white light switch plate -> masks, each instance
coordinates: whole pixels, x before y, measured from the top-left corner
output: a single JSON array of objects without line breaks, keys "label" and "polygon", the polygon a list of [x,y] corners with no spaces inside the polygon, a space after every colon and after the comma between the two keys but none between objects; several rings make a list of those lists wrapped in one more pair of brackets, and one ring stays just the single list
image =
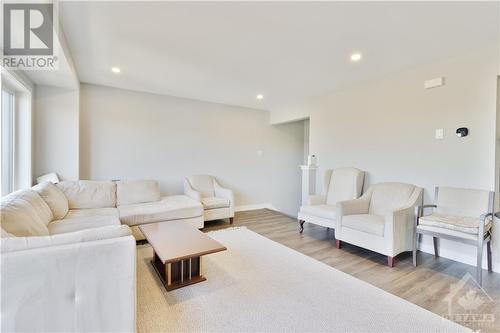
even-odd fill
[{"label": "white light switch plate", "polygon": [[429,89],[439,87],[444,85],[444,78],[442,77],[438,77],[436,78],[424,81],[424,87],[425,89]]},{"label": "white light switch plate", "polygon": [[441,127],[440,129],[436,129],[435,132],[435,138],[438,139],[443,139],[444,137],[444,131]]}]

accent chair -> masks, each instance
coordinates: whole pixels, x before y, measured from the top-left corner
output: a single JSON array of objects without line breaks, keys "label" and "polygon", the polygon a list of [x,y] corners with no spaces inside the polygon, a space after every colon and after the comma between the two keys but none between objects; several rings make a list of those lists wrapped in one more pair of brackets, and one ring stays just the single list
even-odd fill
[{"label": "accent chair", "polygon": [[358,169],[349,167],[326,170],[324,178],[323,195],[313,195],[309,196],[307,203],[301,206],[298,214],[298,218],[301,234],[303,231],[303,226],[305,222],[314,224],[330,228],[335,228],[336,212],[336,206],[337,202],[357,198],[361,195],[364,179],[364,172]]},{"label": "accent chair", "polygon": [[[483,246],[486,241],[487,248],[487,259],[488,271],[492,272],[491,233],[491,228],[493,224],[493,216],[494,192],[490,191],[444,187],[436,187],[435,192],[435,204],[418,206],[417,217],[414,224],[413,257],[413,265],[417,266],[417,258],[416,254],[418,242],[420,235],[428,235],[433,237],[434,252],[436,259],[439,255],[439,248],[438,239],[442,238],[463,243],[472,245],[477,247],[477,256],[476,281],[481,287],[482,283],[482,264]],[[432,213],[424,216],[424,210],[432,208]]]},{"label": "accent chair", "polygon": [[184,179],[184,194],[201,203],[204,208],[204,221],[208,221],[229,218],[230,224],[233,224],[234,214],[234,196],[232,190],[222,187],[213,176],[207,175],[194,175]]},{"label": "accent chair", "polygon": [[415,206],[422,204],[422,188],[410,184],[387,182],[372,185],[359,199],[338,202],[337,207],[336,245],[339,249],[343,241],[387,256],[389,266],[394,267],[394,258],[400,253],[412,250],[412,244],[413,226],[415,218]]}]

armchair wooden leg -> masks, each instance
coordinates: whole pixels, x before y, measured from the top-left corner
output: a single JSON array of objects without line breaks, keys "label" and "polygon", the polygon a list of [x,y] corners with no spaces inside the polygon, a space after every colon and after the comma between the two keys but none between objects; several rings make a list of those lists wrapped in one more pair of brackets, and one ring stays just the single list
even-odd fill
[{"label": "armchair wooden leg", "polygon": [[234,218],[232,217],[229,218],[230,224],[233,224],[234,220]]},{"label": "armchair wooden leg", "polygon": [[439,245],[439,238],[437,237],[433,237],[433,241],[434,249],[435,258],[438,258],[439,257],[439,253],[438,249]]},{"label": "armchair wooden leg", "polygon": [[392,268],[393,266],[394,268],[395,258],[396,257],[387,256],[388,264],[388,266]]},{"label": "armchair wooden leg", "polygon": [[487,243],[487,253],[488,271],[491,272],[492,272],[492,258],[491,245],[491,241],[490,239]]},{"label": "armchair wooden leg", "polygon": [[340,249],[342,244],[341,242],[342,241],[337,239],[335,240],[336,246],[337,247],[335,248]]},{"label": "armchair wooden leg", "polygon": [[299,233],[302,233],[304,229],[303,224],[304,226],[305,221],[303,220],[299,220],[299,226],[300,228]]}]

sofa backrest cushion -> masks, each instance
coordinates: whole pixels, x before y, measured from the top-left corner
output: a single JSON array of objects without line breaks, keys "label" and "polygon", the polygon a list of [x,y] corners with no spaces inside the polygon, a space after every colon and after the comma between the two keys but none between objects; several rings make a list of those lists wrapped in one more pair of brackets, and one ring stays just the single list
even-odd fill
[{"label": "sofa backrest cushion", "polygon": [[111,181],[97,181],[82,180],[78,181],[64,181],[57,184],[58,186],[68,199],[69,209],[80,209],[97,208],[116,207],[116,184]]},{"label": "sofa backrest cushion", "polygon": [[369,214],[379,215],[383,216],[392,212],[396,209],[398,209],[408,205],[410,199],[416,188],[414,185],[402,183],[389,182],[387,183],[381,183],[372,185],[371,192],[371,199],[369,209]]},{"label": "sofa backrest cushion", "polygon": [[154,180],[124,180],[116,182],[117,190],[117,205],[124,205],[142,203],[158,201],[160,200],[160,190],[159,183]]},{"label": "sofa backrest cushion", "polygon": [[56,220],[64,218],[68,212],[69,208],[68,204],[68,200],[64,194],[56,185],[52,183],[47,181],[34,186],[32,189],[36,191],[42,198],[47,204],[52,212],[54,221]]},{"label": "sofa backrest cushion", "polygon": [[36,191],[29,189],[24,189],[12,193],[2,198],[0,206],[1,228],[5,231],[15,236],[44,236],[49,234],[47,226],[53,219],[52,213],[48,205],[39,195]]},{"label": "sofa backrest cushion", "polygon": [[214,184],[213,177],[208,175],[195,175],[187,178],[192,188],[196,191],[200,192],[202,198],[207,197],[214,197],[215,195],[215,189]]},{"label": "sofa backrest cushion", "polygon": [[354,199],[358,198],[361,194],[364,180],[364,172],[355,168],[346,167],[332,170],[327,192],[326,203],[330,205],[336,205],[337,202]]},{"label": "sofa backrest cushion", "polygon": [[441,214],[459,216],[474,217],[478,218],[482,214],[493,212],[493,194],[491,191],[445,187],[439,187],[437,194],[437,199],[436,203],[437,207],[437,212]]}]

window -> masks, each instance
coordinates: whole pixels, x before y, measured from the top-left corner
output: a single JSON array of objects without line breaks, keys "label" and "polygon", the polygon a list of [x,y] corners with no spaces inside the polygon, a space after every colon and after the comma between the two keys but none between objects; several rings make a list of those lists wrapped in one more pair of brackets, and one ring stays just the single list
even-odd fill
[{"label": "window", "polygon": [[2,196],[12,192],[14,188],[14,144],[15,114],[14,110],[15,96],[13,92],[3,88],[2,90],[1,103],[1,115],[0,119],[1,135],[1,192]]},{"label": "window", "polygon": [[33,135],[32,126],[32,101],[33,85],[23,73],[14,71],[8,71],[0,66],[1,81],[0,82],[0,187],[1,195],[3,196],[19,189],[32,187],[32,139]]}]

